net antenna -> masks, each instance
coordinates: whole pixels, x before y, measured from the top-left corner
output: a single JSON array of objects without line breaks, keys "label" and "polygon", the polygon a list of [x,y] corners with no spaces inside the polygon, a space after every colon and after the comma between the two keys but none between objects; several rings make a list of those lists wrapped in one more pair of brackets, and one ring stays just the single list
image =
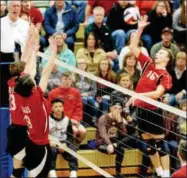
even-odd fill
[{"label": "net antenna", "polygon": [[60,142],[54,137],[49,135],[49,140],[56,144],[56,148],[60,148],[72,155],[78,159],[82,162],[90,167],[105,177],[110,178],[114,178],[114,177],[105,171],[94,164],[82,156],[75,152],[71,149],[66,146],[66,144],[63,144]]},{"label": "net antenna", "polygon": [[[161,102],[159,102],[150,98],[145,96],[139,95],[140,94],[133,91],[123,88],[122,87],[107,81],[96,76],[94,74],[83,71],[75,67],[74,67],[56,59],[55,62],[58,65],[70,70],[70,71],[74,71],[79,74],[92,80],[94,80],[99,83],[107,86],[130,96],[143,101],[157,107],[161,109],[169,112],[182,117],[185,118],[186,118],[186,112],[183,111],[174,107],[167,105]],[[44,53],[39,52],[38,51],[37,56],[47,59],[48,57],[49,56],[42,54]]]}]

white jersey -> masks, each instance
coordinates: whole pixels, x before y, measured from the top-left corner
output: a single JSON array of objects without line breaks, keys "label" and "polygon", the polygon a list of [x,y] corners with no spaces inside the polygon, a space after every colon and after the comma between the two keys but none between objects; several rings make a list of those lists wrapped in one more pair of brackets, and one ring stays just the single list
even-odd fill
[{"label": "white jersey", "polygon": [[56,137],[59,141],[63,141],[67,140],[67,131],[69,123],[69,118],[65,116],[64,118],[60,120],[56,120],[50,116],[49,121],[49,134],[52,136]]}]

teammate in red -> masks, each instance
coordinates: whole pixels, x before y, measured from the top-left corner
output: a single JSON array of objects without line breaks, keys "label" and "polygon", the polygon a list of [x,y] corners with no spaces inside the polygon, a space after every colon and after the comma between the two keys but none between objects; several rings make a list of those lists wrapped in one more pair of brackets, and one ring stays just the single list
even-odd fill
[{"label": "teammate in red", "polygon": [[[138,47],[138,44],[140,40],[141,35],[144,29],[150,23],[147,20],[147,16],[143,16],[138,23],[138,27],[135,38],[131,45],[131,49],[134,54],[140,63],[142,67],[142,75],[138,83],[135,91],[141,95],[149,97],[156,100],[162,97],[165,91],[171,88],[172,84],[172,79],[168,72],[167,72],[166,68],[172,61],[172,55],[170,51],[166,49],[159,50],[155,57],[154,61],[148,57],[142,54]],[[138,127],[141,132],[141,136],[147,143],[147,151],[152,161],[153,165],[156,170],[158,177],[170,177],[169,166],[169,156],[163,140],[165,138],[163,127],[164,129],[162,113],[160,109],[156,107],[146,103],[139,100],[135,100],[134,104],[137,108]],[[131,99],[127,105],[132,104],[133,99]]]},{"label": "teammate in red", "polygon": [[178,152],[178,156],[180,160],[181,164],[181,168],[176,171],[172,174],[171,178],[186,178],[187,176],[187,163],[186,165],[187,161],[187,141],[185,140],[181,140],[179,145]]},{"label": "teammate in red", "polygon": [[24,160],[24,164],[28,171],[28,177],[47,177],[50,169],[51,155],[51,150],[49,144],[48,136],[49,128],[49,120],[48,120],[50,112],[50,106],[48,102],[44,97],[44,92],[46,91],[48,80],[52,70],[54,61],[57,51],[56,43],[53,39],[49,39],[51,54],[49,57],[47,64],[43,70],[39,85],[40,86],[36,86],[34,79],[36,72],[36,54],[39,47],[39,37],[38,33],[37,33],[35,42],[32,47],[33,52],[31,58],[33,60],[28,61],[24,71],[24,75],[20,76],[17,80],[16,85],[14,89],[16,93],[22,96],[21,105],[20,107],[23,114],[23,118],[26,122],[28,127],[29,136],[29,140],[26,147],[26,156]]},{"label": "teammate in red", "polygon": [[25,49],[24,50],[21,59],[21,61],[12,63],[9,67],[10,73],[12,77],[8,82],[9,90],[10,110],[11,120],[11,124],[8,129],[7,131],[8,135],[8,140],[7,149],[13,158],[13,166],[12,177],[22,177],[22,176],[24,172],[23,162],[22,161],[25,156],[25,149],[28,137],[27,129],[27,125],[25,121],[23,119],[23,114],[20,107],[22,101],[22,97],[14,91],[14,89],[16,85],[17,80],[21,74],[22,76],[23,74],[24,68],[29,64],[29,60],[32,60],[31,56],[32,54],[32,43],[34,43],[35,35],[35,30],[33,26],[31,26],[29,30],[28,40],[27,40]]}]

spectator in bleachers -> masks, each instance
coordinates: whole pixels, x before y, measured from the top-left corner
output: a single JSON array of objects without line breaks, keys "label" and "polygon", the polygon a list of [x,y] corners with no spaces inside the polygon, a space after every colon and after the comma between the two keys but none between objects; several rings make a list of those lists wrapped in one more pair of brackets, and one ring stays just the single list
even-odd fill
[{"label": "spectator in bleachers", "polygon": [[[97,83],[97,90],[96,99],[99,104],[99,108],[100,108],[99,112],[107,113],[109,108],[110,94],[111,96],[112,89],[106,86],[99,83]],[[103,79],[113,83],[116,83],[116,76],[115,72],[111,69],[110,61],[106,59],[100,60],[98,70],[96,76],[97,76]],[[102,113],[99,113],[99,117],[101,114]]]},{"label": "spectator in bleachers", "polygon": [[180,104],[181,101],[186,98],[186,82],[187,80],[186,75],[187,77],[186,68],[187,56],[185,52],[178,52],[176,56],[175,65],[174,69],[170,71],[170,75],[172,76],[172,81],[173,85],[171,89],[167,91],[167,92],[164,97],[164,102],[170,105],[175,106],[176,104]]},{"label": "spectator in bleachers", "polygon": [[124,57],[123,62],[123,68],[119,71],[118,75],[124,73],[125,73],[129,74],[133,81],[134,86],[133,89],[136,87],[136,83],[137,84],[140,77],[140,70],[138,70],[136,66],[137,66],[137,60],[133,53],[131,52],[127,53]]},{"label": "spectator in bleachers", "polygon": [[[63,33],[59,32],[58,32],[54,34],[53,37],[56,40],[57,44],[57,59],[70,65],[75,67],[76,65],[76,61],[74,53],[69,49],[68,48],[65,42],[63,37]],[[57,69],[58,71],[63,72],[68,71],[68,69],[60,66],[58,66]],[[42,68],[44,68],[44,66],[45,66],[47,62],[46,58],[43,58],[41,64]],[[49,49],[45,49],[47,50],[44,53],[44,55],[48,56],[50,54],[50,50]]]},{"label": "spectator in bleachers", "polygon": [[104,19],[104,8],[100,7],[95,7],[93,11],[94,15],[94,22],[87,26],[87,27],[85,31],[85,35],[87,35],[91,32],[95,33],[95,34],[100,41],[100,44],[102,48],[103,48],[106,53],[106,57],[110,59],[111,59],[112,63],[113,63],[113,67],[115,70],[116,72],[118,69],[118,65],[117,52],[115,48],[114,49],[114,45],[112,37],[111,32],[106,24],[105,25],[103,21]]},{"label": "spectator in bleachers", "polygon": [[50,91],[48,97],[49,101],[51,101],[55,98],[57,97],[63,99],[64,103],[64,114],[72,120],[73,126],[74,135],[76,136],[76,140],[79,145],[83,140],[85,137],[86,131],[85,129],[80,123],[82,119],[83,115],[83,111],[82,100],[80,92],[78,89],[72,87],[72,73],[70,72],[63,72],[61,78],[61,85],[58,87]]},{"label": "spectator in bleachers", "polygon": [[6,5],[6,1],[1,0],[0,3],[0,18],[5,17],[8,13]]},{"label": "spectator in bleachers", "polygon": [[170,49],[173,54],[174,58],[175,58],[177,53],[179,52],[179,48],[173,43],[172,44],[173,34],[173,30],[170,28],[166,27],[162,30],[161,39],[162,37],[162,41],[157,43],[156,44],[152,46],[150,54],[153,59],[154,59],[157,52],[162,48],[166,48]]},{"label": "spectator in bleachers", "polygon": [[54,64],[50,77],[48,81],[47,89],[46,94],[48,94],[51,90],[56,88],[60,86],[61,82],[61,80],[62,72],[59,71],[57,66],[58,65]]},{"label": "spectator in bleachers", "polygon": [[157,1],[155,6],[148,14],[148,20],[150,23],[150,25],[145,29],[146,33],[147,33],[151,36],[153,45],[158,42],[161,41],[161,36],[162,30],[166,27],[172,28],[172,18],[170,6],[168,1],[160,0],[158,1]]},{"label": "spectator in bleachers", "polygon": [[185,140],[181,140],[180,143],[178,150],[178,156],[180,160],[181,164],[181,168],[172,174],[171,178],[186,178],[187,174],[187,165],[186,167],[187,161],[187,156],[186,158],[187,152],[187,141]]},{"label": "spectator in bleachers", "polygon": [[[124,58],[130,51],[131,53],[130,45],[132,42],[135,36],[136,32],[136,30],[134,30],[130,32],[128,37],[127,38],[127,45],[124,47],[122,49],[119,56],[119,69],[122,70],[124,66],[123,65]],[[147,56],[149,55],[147,50],[144,46],[143,48],[143,44],[141,40],[139,44],[139,45],[141,52]],[[138,64],[137,68],[141,70],[140,64],[139,66]]]},{"label": "spectator in bleachers", "polygon": [[7,64],[14,61],[14,53],[16,50],[17,45],[15,44],[21,44],[21,49],[23,50],[25,44],[27,39],[29,27],[29,23],[19,18],[21,9],[21,1],[8,1],[8,15],[0,19],[1,42],[0,43],[1,47],[0,48],[0,55],[1,63],[1,86],[5,87],[1,91],[1,106],[8,106],[8,89],[7,82],[10,77],[9,68],[8,70],[9,64]]},{"label": "spectator in bleachers", "polygon": [[[92,125],[93,126],[96,119],[98,115],[98,104],[95,99],[95,96],[97,91],[97,87],[95,81],[93,81],[81,75],[77,74],[75,74],[75,78],[74,83],[75,87],[80,91],[83,102],[83,107],[84,112],[89,113],[91,113],[90,117],[83,118],[83,119],[88,125]],[[83,58],[79,58],[77,61],[77,68],[83,70],[83,71],[87,71],[87,64],[85,59]],[[87,118],[89,119],[86,119]]]},{"label": "spectator in bleachers", "polygon": [[97,128],[96,139],[97,147],[100,152],[107,154],[116,154],[115,165],[115,177],[118,178],[122,178],[121,171],[121,165],[123,160],[124,154],[124,146],[123,146],[119,144],[121,139],[126,135],[126,126],[127,122],[121,115],[123,104],[120,100],[115,100],[114,102],[113,100],[110,109],[110,111],[100,117],[97,124],[98,130]]},{"label": "spectator in bleachers", "polygon": [[156,2],[156,0],[152,0],[146,1],[148,0],[144,1],[146,0],[136,0],[136,5],[139,9],[140,11],[140,15],[143,16],[149,13],[150,10],[152,9]]},{"label": "spectator in bleachers", "polygon": [[[86,26],[94,22],[94,18],[92,14],[92,10],[96,7],[98,6],[103,7],[104,11],[104,17],[107,17],[108,14],[110,10],[115,3],[117,3],[118,0],[103,1],[97,0],[87,0],[87,4],[85,10],[85,18],[84,25]],[[106,22],[106,18],[105,19]]]},{"label": "spectator in bleachers", "polygon": [[48,37],[52,35],[57,32],[61,32],[63,34],[63,38],[66,42],[69,48],[73,51],[74,49],[75,35],[79,27],[79,23],[77,19],[77,15],[75,11],[71,6],[69,3],[64,0],[56,0],[54,5],[46,10],[44,18],[44,28],[46,32],[46,37]]},{"label": "spectator in bleachers", "polygon": [[[43,18],[41,11],[33,6],[32,1],[33,0],[22,0],[22,4],[21,15],[22,16],[26,14],[28,16],[29,22],[34,24],[38,30],[40,32],[41,32],[42,24],[44,19]],[[46,42],[44,37],[42,36],[40,36],[40,44],[42,47],[46,47]]]},{"label": "spectator in bleachers", "polygon": [[[86,4],[87,4],[86,0],[85,1],[79,0],[68,0],[68,2],[70,5],[76,9],[78,21],[81,23],[85,22],[84,21],[85,16],[85,12]],[[55,4],[55,0],[50,0],[50,6],[53,6]]]},{"label": "spectator in bleachers", "polygon": [[174,39],[175,39],[177,43],[181,43],[185,45],[186,45],[186,38],[187,24],[187,20],[186,15],[187,11],[186,8],[187,10],[186,0],[181,0],[180,8],[179,8],[174,12],[173,17],[173,23],[174,35]]},{"label": "spectator in bleachers", "polygon": [[[138,28],[137,27],[137,24],[132,24],[134,25],[129,24],[124,21],[124,12],[127,8],[131,7],[135,7],[131,4],[130,4],[128,0],[118,0],[118,3],[114,5],[110,11],[109,12],[106,23],[110,30],[111,30],[113,39],[115,42],[116,49],[118,53],[119,54],[121,50],[124,46],[125,44],[126,34],[129,30]],[[117,19],[119,20],[116,20]]]},{"label": "spectator in bleachers", "polygon": [[78,50],[76,57],[77,59],[82,58],[86,60],[87,66],[87,71],[92,73],[95,74],[96,74],[98,67],[99,61],[106,58],[106,54],[104,50],[100,48],[98,39],[95,33],[91,32],[87,35],[85,36],[84,43],[84,47]]},{"label": "spectator in bleachers", "polygon": [[[59,141],[62,143],[68,145],[66,146],[75,152],[76,152],[77,148],[75,144],[73,144],[74,140],[73,134],[72,123],[70,119],[65,115],[64,114],[64,102],[62,99],[56,98],[51,101],[52,105],[52,111],[49,120],[49,134],[54,137]],[[52,178],[57,176],[55,171],[56,167],[57,154],[59,153],[62,155],[64,159],[68,161],[70,173],[70,178],[76,178],[77,176],[78,165],[78,161],[75,157],[61,149],[57,149],[53,142],[50,142],[50,144],[52,148],[52,156],[51,169],[49,174]]]}]

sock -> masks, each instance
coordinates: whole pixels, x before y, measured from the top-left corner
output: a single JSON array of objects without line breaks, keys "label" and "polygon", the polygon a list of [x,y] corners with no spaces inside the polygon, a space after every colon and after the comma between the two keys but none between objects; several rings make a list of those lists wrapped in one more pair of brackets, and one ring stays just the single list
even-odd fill
[{"label": "sock", "polygon": [[158,176],[162,176],[163,175],[163,171],[161,166],[157,168],[156,167],[156,172]]},{"label": "sock", "polygon": [[163,170],[163,177],[168,177],[166,178],[170,177],[170,171],[168,170]]},{"label": "sock", "polygon": [[48,176],[49,177],[54,178],[52,177],[57,177],[56,172],[55,170],[50,170]]},{"label": "sock", "polygon": [[71,171],[70,174],[70,178],[77,178],[77,171]]}]

